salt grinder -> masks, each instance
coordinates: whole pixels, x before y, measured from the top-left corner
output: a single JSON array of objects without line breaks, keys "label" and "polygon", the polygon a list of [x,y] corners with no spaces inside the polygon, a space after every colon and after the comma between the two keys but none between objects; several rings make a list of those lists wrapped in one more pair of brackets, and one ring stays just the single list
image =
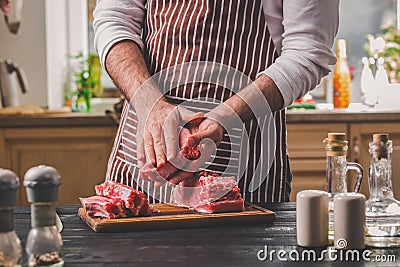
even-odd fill
[{"label": "salt grinder", "polygon": [[355,193],[340,193],[335,195],[334,200],[334,247],[340,249],[363,249],[365,246],[365,205],[366,199],[363,194]]},{"label": "salt grinder", "polygon": [[28,262],[29,266],[63,266],[64,262],[61,256],[62,245],[63,245],[61,236],[56,227],[56,214],[55,205],[58,195],[58,189],[61,183],[59,172],[55,168],[48,166],[40,165],[32,168],[27,171],[24,178],[24,185],[26,189],[28,201],[31,203],[31,221],[32,227],[28,235],[26,245],[26,251],[28,255]]},{"label": "salt grinder", "polygon": [[299,246],[308,247],[322,247],[328,245],[328,206],[329,200],[328,193],[320,190],[302,190],[297,195],[296,206],[297,242]]},{"label": "salt grinder", "polygon": [[21,266],[22,256],[22,250],[20,240],[14,230],[14,208],[16,204],[16,196],[20,183],[16,174],[9,170],[4,169],[0,169],[0,266]]}]

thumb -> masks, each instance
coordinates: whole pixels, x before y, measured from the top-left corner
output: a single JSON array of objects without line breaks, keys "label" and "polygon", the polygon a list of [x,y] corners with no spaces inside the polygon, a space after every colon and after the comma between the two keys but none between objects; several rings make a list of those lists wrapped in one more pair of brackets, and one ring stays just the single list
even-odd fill
[{"label": "thumb", "polygon": [[188,145],[191,147],[198,146],[201,141],[202,140],[208,138],[212,138],[213,131],[210,129],[208,128],[202,131],[197,132],[193,134],[188,137]]},{"label": "thumb", "polygon": [[203,112],[198,112],[196,113],[184,108],[178,106],[177,108],[178,108],[180,119],[185,122],[194,122],[199,123],[204,117],[205,116]]}]

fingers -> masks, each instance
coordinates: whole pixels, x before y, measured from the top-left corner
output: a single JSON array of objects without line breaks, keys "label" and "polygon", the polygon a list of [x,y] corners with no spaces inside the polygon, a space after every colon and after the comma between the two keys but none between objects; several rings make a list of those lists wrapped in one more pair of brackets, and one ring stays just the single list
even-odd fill
[{"label": "fingers", "polygon": [[181,171],[174,174],[174,176],[168,181],[172,184],[174,184],[176,185],[185,180],[193,176],[194,173],[192,172]]},{"label": "fingers", "polygon": [[160,132],[160,134],[153,135],[154,149],[154,151],[156,159],[156,164],[157,168],[159,168],[166,164],[166,157],[164,151],[164,142],[162,141],[163,139]]},{"label": "fingers", "polygon": [[156,157],[154,149],[153,137],[151,133],[149,131],[145,130],[144,143],[144,148],[146,157],[146,161],[151,163],[154,167],[156,164]]},{"label": "fingers", "polygon": [[199,144],[203,139],[210,138],[212,139],[212,137],[214,134],[214,133],[213,129],[209,128],[206,128],[206,129],[193,134],[188,137],[188,145],[192,147],[199,145]]},{"label": "fingers", "polygon": [[174,108],[168,115],[166,119],[164,124],[163,131],[164,138],[166,150],[166,157],[168,161],[170,161],[177,156],[178,150],[179,149],[178,144],[178,128],[180,120],[179,115],[177,108]]},{"label": "fingers", "polygon": [[138,164],[139,168],[141,168],[145,165],[146,159],[145,155],[144,142],[142,137],[139,133],[136,138],[136,146],[137,156]]},{"label": "fingers", "polygon": [[204,113],[200,112],[195,113],[185,108],[178,106],[177,105],[177,109],[179,113],[180,119],[184,122],[194,122],[198,123],[205,117]]},{"label": "fingers", "polygon": [[201,150],[201,155],[200,159],[196,160],[190,162],[185,166],[184,171],[179,171],[175,173],[171,178],[170,176],[169,182],[172,184],[178,184],[183,181],[193,176],[194,173],[198,171],[201,165],[209,159],[215,150],[215,143],[211,141],[203,143],[200,148]]}]

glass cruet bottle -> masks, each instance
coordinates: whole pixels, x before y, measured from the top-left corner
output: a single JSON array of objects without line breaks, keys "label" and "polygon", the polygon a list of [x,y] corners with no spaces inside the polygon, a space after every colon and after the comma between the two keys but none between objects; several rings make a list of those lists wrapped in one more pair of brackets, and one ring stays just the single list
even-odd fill
[{"label": "glass cruet bottle", "polygon": [[56,227],[56,214],[55,205],[58,195],[58,188],[61,183],[60,176],[57,170],[49,166],[40,165],[32,168],[27,171],[24,178],[24,185],[26,189],[28,201],[31,203],[31,223],[32,227],[28,235],[26,245],[26,250],[28,257],[28,266],[63,266],[64,262],[61,255],[62,246],[63,244],[61,236]]},{"label": "glass cruet bottle", "polygon": [[393,149],[391,141],[388,134],[373,134],[373,141],[369,143],[370,161],[369,184],[370,196],[366,203],[366,241],[367,245],[378,247],[385,247],[400,246],[400,202],[394,198],[392,186],[391,158]]},{"label": "glass cruet bottle", "polygon": [[14,208],[16,204],[16,197],[19,186],[20,185],[18,177],[12,171],[4,169],[0,169],[0,266],[21,266],[22,260],[22,249],[20,240],[14,230]]},{"label": "glass cruet bottle", "polygon": [[346,139],[346,133],[328,133],[328,137],[324,141],[326,152],[326,193],[327,191],[330,199],[330,207],[332,207],[334,195],[337,193],[344,193],[348,192],[346,175],[347,171],[352,170],[357,171],[357,176],[354,188],[354,192],[359,193],[363,177],[363,170],[362,166],[356,163],[352,162],[347,162],[346,158],[348,147],[348,142]]},{"label": "glass cruet bottle", "polygon": [[348,170],[354,170],[357,172],[357,176],[354,188],[354,192],[359,193],[363,177],[363,169],[361,165],[353,162],[347,162],[346,158],[348,147],[348,143],[345,133],[328,133],[328,137],[324,139],[323,143],[324,143],[326,151],[326,192],[328,193],[329,201],[329,239],[333,241],[334,235],[334,222],[333,218],[334,204],[334,196],[338,193],[344,193],[348,192],[346,175]]}]

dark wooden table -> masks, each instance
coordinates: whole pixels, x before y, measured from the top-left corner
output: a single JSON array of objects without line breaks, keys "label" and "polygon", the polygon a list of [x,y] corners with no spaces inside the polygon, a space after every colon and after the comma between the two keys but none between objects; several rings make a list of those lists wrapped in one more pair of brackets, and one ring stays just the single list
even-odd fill
[{"label": "dark wooden table", "polygon": [[[120,233],[95,233],[81,221],[77,214],[78,206],[64,206],[56,208],[64,225],[62,233],[64,244],[63,256],[65,261],[65,266],[188,266],[251,266],[255,265],[274,266],[310,266],[314,265],[321,266],[400,266],[400,249],[377,249],[367,248],[375,255],[395,255],[397,262],[383,263],[360,261],[347,262],[338,260],[334,261],[326,257],[322,262],[311,263],[301,259],[301,254],[305,250],[296,246],[295,203],[266,204],[265,207],[276,212],[276,219],[273,224],[267,225],[205,228],[155,231]],[[15,213],[15,229],[24,246],[30,226],[30,212],[28,207],[17,207]],[[258,252],[266,247],[269,255],[275,249],[272,262],[268,257],[265,261],[260,261],[257,256]],[[283,262],[278,259],[277,254],[279,250],[285,251],[286,255],[280,254],[289,261]],[[296,258],[295,250],[299,255],[299,261],[290,261],[289,253]],[[24,265],[26,265],[26,256],[24,256]],[[304,254],[307,260],[308,254]]]}]

